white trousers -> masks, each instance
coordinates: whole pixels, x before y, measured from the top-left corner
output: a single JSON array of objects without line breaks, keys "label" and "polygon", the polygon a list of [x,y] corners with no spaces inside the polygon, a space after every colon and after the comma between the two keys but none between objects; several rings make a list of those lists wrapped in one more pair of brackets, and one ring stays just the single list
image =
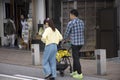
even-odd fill
[{"label": "white trousers", "polygon": [[10,46],[14,47],[15,41],[15,34],[11,34],[13,35],[8,35],[8,39],[10,43]]}]

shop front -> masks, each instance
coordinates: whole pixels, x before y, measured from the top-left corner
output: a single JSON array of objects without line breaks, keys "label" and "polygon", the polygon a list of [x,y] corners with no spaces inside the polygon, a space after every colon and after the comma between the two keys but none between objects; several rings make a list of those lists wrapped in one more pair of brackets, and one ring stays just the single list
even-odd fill
[{"label": "shop front", "polygon": [[[1,46],[5,46],[7,45],[8,47],[9,43],[8,45],[7,42],[9,40],[5,40],[7,39],[7,37],[5,29],[8,19],[13,18],[14,23],[15,25],[16,33],[15,46],[19,47],[20,48],[22,47],[18,45],[20,44],[18,43],[25,44],[22,41],[21,36],[19,36],[23,34],[22,32],[27,33],[24,35],[27,35],[27,40],[25,40],[25,42],[27,41],[29,45],[26,46],[30,46],[30,45],[29,41],[33,38],[34,38],[35,35],[38,31],[38,24],[43,24],[43,20],[44,20],[46,16],[45,5],[45,0],[0,0],[0,14],[1,12],[0,17],[0,31],[1,29],[0,34]],[[21,15],[23,15],[25,20],[27,24],[27,28],[25,28],[29,30],[24,30],[24,32],[21,28]],[[21,31],[21,34],[20,32]]]}]

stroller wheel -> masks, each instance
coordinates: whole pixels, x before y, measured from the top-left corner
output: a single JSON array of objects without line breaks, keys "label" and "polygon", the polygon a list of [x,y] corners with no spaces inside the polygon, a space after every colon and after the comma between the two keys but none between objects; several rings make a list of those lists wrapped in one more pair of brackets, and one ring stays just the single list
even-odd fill
[{"label": "stroller wheel", "polygon": [[64,75],[64,71],[60,71],[60,76],[63,77]]}]

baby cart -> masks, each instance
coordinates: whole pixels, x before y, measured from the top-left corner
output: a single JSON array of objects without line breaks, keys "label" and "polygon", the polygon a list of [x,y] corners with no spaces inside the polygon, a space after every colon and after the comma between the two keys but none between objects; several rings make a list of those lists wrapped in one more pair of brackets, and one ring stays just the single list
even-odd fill
[{"label": "baby cart", "polygon": [[64,76],[64,70],[66,70],[69,66],[70,74],[72,72],[72,68],[70,59],[71,55],[69,49],[68,49],[63,48],[59,49],[56,55],[57,67],[57,71],[61,72],[60,73],[60,76]]}]

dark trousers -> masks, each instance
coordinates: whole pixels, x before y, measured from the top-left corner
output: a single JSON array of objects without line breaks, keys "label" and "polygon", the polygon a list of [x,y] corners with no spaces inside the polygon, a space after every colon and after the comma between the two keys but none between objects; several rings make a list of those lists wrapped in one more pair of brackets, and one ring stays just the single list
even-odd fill
[{"label": "dark trousers", "polygon": [[73,71],[77,71],[80,75],[82,73],[80,61],[80,50],[82,47],[82,45],[79,45],[75,46],[77,45],[72,45],[72,50],[73,62]]}]

